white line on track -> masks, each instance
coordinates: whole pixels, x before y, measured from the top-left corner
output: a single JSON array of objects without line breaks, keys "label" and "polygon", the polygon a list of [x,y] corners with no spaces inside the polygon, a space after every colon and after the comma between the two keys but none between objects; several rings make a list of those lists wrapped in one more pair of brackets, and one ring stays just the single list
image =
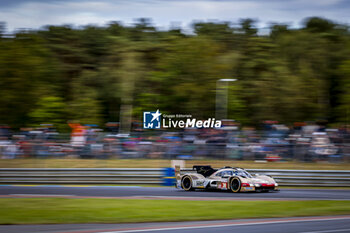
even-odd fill
[{"label": "white line on track", "polygon": [[329,230],[319,231],[305,232],[299,232],[302,233],[324,233],[339,232],[350,232],[350,231],[349,227],[348,229],[343,229]]},{"label": "white line on track", "polygon": [[[202,225],[197,226],[192,226],[170,227],[156,228],[140,229],[127,230],[105,231],[100,231],[97,233],[120,233],[141,232],[161,231],[174,230],[185,230],[192,229],[213,228],[225,227],[234,226],[239,226],[258,225],[273,224],[286,223],[301,222],[322,221],[343,220],[350,219],[350,217],[338,217],[340,218],[335,218],[323,219],[319,218],[313,219],[301,219],[279,220],[274,220],[262,222],[256,222],[250,223],[248,222],[244,223],[240,223],[218,224],[207,225],[201,226]],[[339,230],[318,231],[312,232],[299,232],[302,233],[320,233],[335,232],[339,232],[348,230],[350,229],[343,229]]]},{"label": "white line on track", "polygon": [[60,197],[63,196],[61,197],[72,196],[76,196],[74,195],[67,195],[51,194],[9,194],[7,195],[18,196],[37,196],[48,197],[52,196],[56,197]]}]

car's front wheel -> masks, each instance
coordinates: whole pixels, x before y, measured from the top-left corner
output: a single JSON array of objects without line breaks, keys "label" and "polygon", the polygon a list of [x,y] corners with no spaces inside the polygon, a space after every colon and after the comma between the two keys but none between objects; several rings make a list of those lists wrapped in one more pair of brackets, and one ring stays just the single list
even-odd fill
[{"label": "car's front wheel", "polygon": [[183,189],[186,191],[189,191],[193,190],[192,184],[192,180],[190,176],[187,176],[183,177],[181,184]]},{"label": "car's front wheel", "polygon": [[241,180],[237,177],[233,178],[232,178],[230,182],[230,188],[232,192],[236,192],[235,193],[240,191],[241,187]]}]

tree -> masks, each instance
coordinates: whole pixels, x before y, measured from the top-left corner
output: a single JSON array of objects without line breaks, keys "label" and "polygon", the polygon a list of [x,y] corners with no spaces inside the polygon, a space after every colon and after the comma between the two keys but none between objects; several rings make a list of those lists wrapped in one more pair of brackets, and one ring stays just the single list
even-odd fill
[{"label": "tree", "polygon": [[242,19],[236,24],[232,22],[196,22],[192,25],[194,33],[185,34],[179,26],[166,30],[160,30],[155,27],[150,19],[138,19],[134,25],[124,25],[120,22],[113,22],[103,27],[92,25],[76,28],[69,25],[57,26],[48,26],[39,30],[19,31],[13,38],[2,36],[5,30],[5,24],[0,24],[0,123],[10,125],[16,128],[38,124],[42,121],[62,124],[67,120],[79,120],[83,123],[102,124],[109,121],[121,121],[121,110],[128,106],[126,112],[137,120],[141,120],[143,111],[159,109],[164,113],[188,113],[197,118],[215,117],[216,83],[218,79],[229,78],[239,79],[234,83],[230,83],[228,93],[228,117],[238,120],[247,125],[258,125],[261,120],[270,119],[288,123],[321,119],[326,119],[331,123],[347,121],[349,79],[348,65],[350,58],[350,40],[349,27],[324,18],[313,17],[305,20],[302,27],[291,29],[288,25],[277,23],[271,25],[270,35],[259,35],[255,19]]},{"label": "tree", "polygon": [[341,83],[342,85],[340,97],[340,103],[337,109],[337,116],[338,122],[346,123],[348,126],[350,123],[350,60],[346,60],[339,68],[339,72],[342,76]]},{"label": "tree", "polygon": [[44,96],[39,99],[35,109],[32,110],[29,115],[31,118],[33,123],[37,126],[44,123],[47,124],[52,124],[58,128],[61,129],[65,128],[66,122],[67,122],[66,113],[67,115],[66,107],[67,107],[65,103],[64,102],[63,98],[59,97],[51,96]]},{"label": "tree", "polygon": [[304,24],[306,29],[311,31],[312,32],[317,33],[328,32],[334,29],[335,25],[334,23],[329,20],[322,18],[316,17],[312,17],[310,18],[306,18],[308,19],[304,20]]},{"label": "tree", "polygon": [[28,33],[18,33],[14,39],[6,39],[0,40],[0,90],[1,94],[0,103],[0,122],[11,125],[16,128],[22,127],[31,123],[31,119],[28,113],[32,112],[35,105],[43,95],[50,93],[55,94],[55,89],[57,84],[55,79],[57,76],[53,69],[55,62],[51,57],[51,53],[43,45],[44,41],[36,35]]},{"label": "tree", "polygon": [[75,80],[72,84],[72,100],[68,102],[68,120],[74,120],[78,121],[83,124],[95,124],[99,125],[103,124],[101,113],[101,105],[98,99],[98,95],[96,90],[92,87],[88,86],[89,80],[90,78],[94,78],[96,74],[89,72],[84,72],[82,76]]}]

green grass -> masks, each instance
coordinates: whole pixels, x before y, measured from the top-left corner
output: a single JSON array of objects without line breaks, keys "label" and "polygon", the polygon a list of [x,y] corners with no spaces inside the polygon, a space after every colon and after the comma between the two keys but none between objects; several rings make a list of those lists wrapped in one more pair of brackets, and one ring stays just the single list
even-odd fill
[{"label": "green grass", "polygon": [[0,198],[0,224],[39,224],[62,223],[115,223],[138,222],[175,221],[204,220],[224,219],[247,218],[278,217],[333,215],[350,214],[350,201],[194,201],[172,200],[139,200],[105,199],[77,199],[55,198]]}]

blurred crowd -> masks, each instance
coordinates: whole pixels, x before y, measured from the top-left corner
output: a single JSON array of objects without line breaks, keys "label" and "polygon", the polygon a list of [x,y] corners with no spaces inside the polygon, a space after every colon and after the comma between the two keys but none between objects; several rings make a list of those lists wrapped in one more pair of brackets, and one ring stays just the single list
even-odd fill
[{"label": "blurred crowd", "polygon": [[165,159],[227,159],[273,161],[283,161],[294,160],[308,162],[324,161],[333,162],[348,162],[350,157],[350,131],[346,128],[328,128],[324,126],[310,123],[297,123],[291,128],[277,122],[270,121],[263,124],[260,130],[253,128],[242,128],[234,124],[225,126],[219,129],[201,129],[191,128],[176,131],[154,130],[145,131],[141,129],[134,130],[129,134],[120,134],[116,127],[107,127],[103,130],[94,125],[70,124],[71,133],[60,133],[51,125],[42,125],[38,128],[24,128],[17,132],[13,132],[8,126],[0,126],[0,157],[4,159],[27,158],[59,158],[63,157],[82,158],[98,158],[102,159],[113,158],[142,158]]}]

